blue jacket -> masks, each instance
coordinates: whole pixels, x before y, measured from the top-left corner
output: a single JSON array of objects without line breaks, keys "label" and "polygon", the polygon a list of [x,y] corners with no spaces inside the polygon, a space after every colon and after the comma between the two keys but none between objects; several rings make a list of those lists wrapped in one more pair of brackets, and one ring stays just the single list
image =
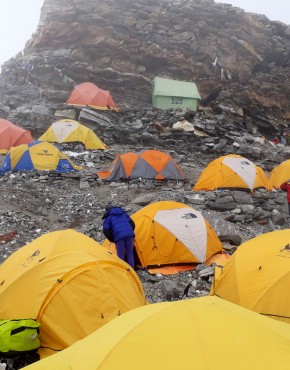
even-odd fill
[{"label": "blue jacket", "polygon": [[103,232],[109,241],[114,242],[130,237],[135,237],[134,230],[135,226],[134,222],[130,217],[124,210],[123,208],[119,207],[113,207],[107,211],[103,217]]}]

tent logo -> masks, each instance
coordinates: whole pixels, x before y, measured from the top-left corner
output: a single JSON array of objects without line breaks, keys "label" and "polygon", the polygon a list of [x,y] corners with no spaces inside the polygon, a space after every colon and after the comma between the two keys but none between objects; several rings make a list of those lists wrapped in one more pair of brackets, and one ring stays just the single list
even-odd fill
[{"label": "tent logo", "polygon": [[21,264],[23,265],[21,266],[28,267],[29,263],[32,263],[34,261],[35,257],[36,257],[40,254],[40,250],[38,248],[33,254],[26,258],[26,262]]},{"label": "tent logo", "polygon": [[61,166],[62,169],[69,169],[70,168],[70,164],[68,163],[62,163]]},{"label": "tent logo", "polygon": [[242,166],[243,165],[249,165],[251,164],[247,161],[244,160],[240,162]]},{"label": "tent logo", "polygon": [[288,243],[284,248],[279,251],[278,256],[289,258],[290,258],[290,244]]},{"label": "tent logo", "polygon": [[40,250],[38,248],[32,255],[27,258],[27,260],[33,259],[33,258],[38,256],[40,254]]},{"label": "tent logo", "polygon": [[187,213],[182,216],[181,217],[181,218],[188,219],[193,219],[198,217],[194,214],[192,213]]},{"label": "tent logo", "polygon": [[44,156],[53,156],[53,155],[51,152],[50,154],[48,150],[43,150],[43,154],[42,152],[38,152],[37,155]]}]

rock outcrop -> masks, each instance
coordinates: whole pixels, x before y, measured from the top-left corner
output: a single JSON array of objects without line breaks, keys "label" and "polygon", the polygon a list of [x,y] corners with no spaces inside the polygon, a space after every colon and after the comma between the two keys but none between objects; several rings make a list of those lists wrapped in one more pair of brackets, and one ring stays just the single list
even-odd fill
[{"label": "rock outcrop", "polygon": [[152,79],[157,76],[196,82],[203,98],[202,104],[211,106],[217,112],[235,112],[239,118],[234,124],[254,124],[263,134],[270,135],[278,132],[281,126],[286,126],[290,117],[289,85],[290,69],[289,53],[290,47],[290,27],[282,23],[270,21],[266,17],[247,13],[228,4],[218,4],[211,0],[137,0],[133,2],[128,0],[109,0],[105,2],[98,0],[44,0],[39,24],[33,36],[27,43],[23,52],[3,64],[0,79],[0,112],[2,116],[33,130],[42,129],[52,122],[56,111],[66,100],[74,85],[89,80],[104,89],[109,89],[120,108],[143,108],[151,105]]}]

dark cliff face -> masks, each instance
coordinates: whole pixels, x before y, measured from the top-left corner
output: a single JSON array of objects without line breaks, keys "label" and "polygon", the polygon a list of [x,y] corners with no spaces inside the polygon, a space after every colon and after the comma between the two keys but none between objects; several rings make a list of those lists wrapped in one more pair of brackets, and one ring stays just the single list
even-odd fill
[{"label": "dark cliff face", "polygon": [[0,110],[3,116],[31,122],[42,125],[36,105],[46,106],[49,116],[53,115],[58,104],[64,103],[72,89],[74,83],[89,81],[96,83],[99,87],[110,90],[115,101],[121,107],[136,106],[140,108],[151,104],[152,79],[157,76],[196,82],[205,103],[249,117],[259,126],[270,129],[290,118],[289,82],[290,74],[289,52],[290,48],[290,28],[282,23],[269,21],[266,17],[245,13],[241,9],[207,0],[134,0],[109,0],[105,2],[98,0],[44,0],[39,25],[31,40],[27,42],[24,52],[3,65],[0,80]]}]

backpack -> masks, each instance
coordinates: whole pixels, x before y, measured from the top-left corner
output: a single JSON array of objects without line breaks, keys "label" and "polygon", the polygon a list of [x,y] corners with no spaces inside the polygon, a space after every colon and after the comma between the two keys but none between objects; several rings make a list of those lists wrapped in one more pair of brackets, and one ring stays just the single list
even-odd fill
[{"label": "backpack", "polygon": [[40,323],[32,319],[16,319],[14,320],[0,320],[0,355],[9,357],[15,355],[32,351],[36,351],[40,346],[39,331]]}]

